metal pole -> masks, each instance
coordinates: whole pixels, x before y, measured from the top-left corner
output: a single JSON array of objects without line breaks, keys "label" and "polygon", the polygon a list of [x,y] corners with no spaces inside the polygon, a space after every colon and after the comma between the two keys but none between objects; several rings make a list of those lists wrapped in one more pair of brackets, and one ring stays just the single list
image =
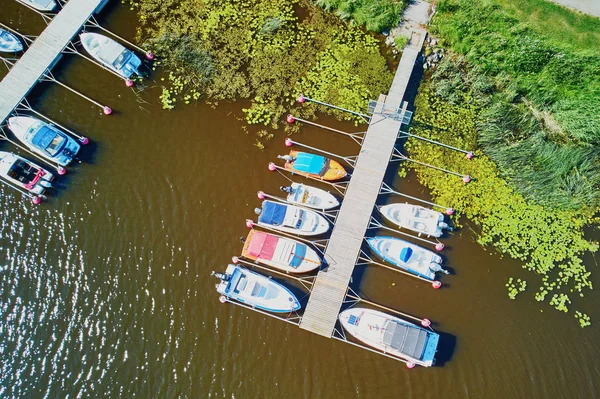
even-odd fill
[{"label": "metal pole", "polygon": [[466,154],[470,160],[473,156],[473,151],[468,151],[455,147],[446,144],[433,140],[420,136],[406,132],[401,131],[397,138],[407,137],[411,137],[437,145],[442,146],[442,147]]},{"label": "metal pole", "polygon": [[370,119],[372,117],[371,116],[354,111],[353,111],[343,108],[330,104],[306,97],[302,95],[298,97],[298,102],[303,103],[306,101],[308,101],[321,105],[332,108],[338,110],[346,112],[359,116]]},{"label": "metal pole", "polygon": [[366,258],[359,258],[359,260],[363,260],[365,262],[372,264],[389,269],[390,270],[418,279],[428,283],[432,283],[432,280],[429,280],[425,278],[414,274],[403,270],[397,267],[393,267],[385,264],[374,261],[369,258],[365,259]]},{"label": "metal pole", "polygon": [[423,321],[423,319],[416,317],[406,313],[401,312],[397,310],[384,306],[368,300],[361,298],[357,296],[353,296],[352,294],[346,293],[347,296],[360,302],[364,302],[372,306],[380,308],[400,315],[415,321],[419,322],[419,323]]},{"label": "metal pole", "polygon": [[392,232],[397,233],[404,236],[409,237],[418,241],[424,242],[434,246],[436,250],[441,250],[444,248],[444,244],[425,239],[411,234],[406,233],[400,230],[399,226],[398,229],[393,229],[383,225],[377,221],[371,216],[371,226],[366,229],[371,229],[376,228],[383,229]]},{"label": "metal pole", "polygon": [[112,109],[110,107],[103,105],[89,97],[78,91],[55,79],[55,78],[51,76],[53,75],[45,74],[46,78],[51,81],[70,91],[75,94],[76,94],[81,97],[93,104],[102,109],[103,113],[108,115],[112,113]]},{"label": "metal pole", "polygon": [[141,52],[145,54],[146,58],[150,60],[154,59],[154,55],[148,50],[146,50],[131,42],[117,35],[111,31],[103,27],[97,22],[93,16],[92,16],[88,23],[93,26],[109,34]]},{"label": "metal pole", "polygon": [[401,160],[405,160],[408,161],[437,170],[450,174],[457,176],[462,178],[463,182],[467,183],[470,182],[471,178],[469,175],[463,175],[457,172],[452,171],[432,165],[415,160],[402,155],[399,151],[395,149],[396,154],[393,155],[392,158],[397,158]]},{"label": "metal pole", "polygon": [[380,194],[384,195],[385,194],[393,194],[408,198],[418,202],[433,206],[433,207],[444,208],[447,215],[451,215],[454,213],[454,209],[450,207],[447,207],[431,202],[415,197],[393,190],[384,182],[380,191]]},{"label": "metal pole", "polygon": [[25,43],[28,44],[32,42],[33,41],[29,36],[22,34],[19,32],[2,23],[0,23],[0,27],[20,37],[27,42]]},{"label": "metal pole", "polygon": [[289,114],[286,119],[288,123],[293,123],[297,121],[327,130],[347,136],[352,138],[356,142],[360,145],[361,143],[362,145],[363,137],[362,135],[367,132],[354,133],[350,133],[339,130],[309,121]]},{"label": "metal pole", "polygon": [[4,178],[5,177],[0,176],[0,182],[1,182],[9,187],[10,187],[20,192],[24,195],[28,197],[32,200],[35,198],[36,198],[36,196],[30,193],[15,185],[11,182]]},{"label": "metal pole", "polygon": [[87,144],[90,140],[86,137],[78,134],[58,123],[37,111],[32,108],[26,100],[23,100],[27,103],[23,106],[25,108],[24,109],[33,113],[40,117],[45,119],[51,123],[57,126],[68,133],[79,139],[82,143]]},{"label": "metal pole", "polygon": [[329,155],[333,157],[336,157],[343,160],[351,166],[355,166],[355,159],[354,161],[355,156],[347,157],[346,157],[333,153],[314,147],[298,142],[294,141],[289,138],[285,138],[285,144],[289,147],[293,145],[297,145],[306,148],[323,153],[324,154]]}]

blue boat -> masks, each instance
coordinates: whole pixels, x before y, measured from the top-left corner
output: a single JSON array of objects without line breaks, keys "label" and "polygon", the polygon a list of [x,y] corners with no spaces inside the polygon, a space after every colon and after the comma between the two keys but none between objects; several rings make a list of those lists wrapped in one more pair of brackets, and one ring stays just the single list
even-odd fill
[{"label": "blue boat", "polygon": [[386,236],[378,236],[365,239],[371,249],[380,257],[391,264],[418,276],[434,281],[436,276],[436,272],[448,274],[448,271],[442,268],[441,264],[443,260],[440,256],[433,252],[404,240],[398,238]]},{"label": "blue boat", "polygon": [[229,264],[225,273],[211,273],[215,276],[220,279],[220,283],[216,285],[217,291],[226,297],[251,306],[264,310],[277,313],[288,313],[300,309],[300,303],[293,293],[281,284],[277,283],[268,277],[251,271],[237,265]]},{"label": "blue boat", "polygon": [[15,35],[3,29],[0,29],[0,52],[19,52],[23,50],[23,45]]}]

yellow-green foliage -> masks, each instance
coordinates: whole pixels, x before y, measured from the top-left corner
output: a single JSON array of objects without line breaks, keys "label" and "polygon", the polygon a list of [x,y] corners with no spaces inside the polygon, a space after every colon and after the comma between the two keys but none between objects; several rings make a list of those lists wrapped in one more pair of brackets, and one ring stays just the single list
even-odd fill
[{"label": "yellow-green foliage", "polygon": [[[491,245],[501,252],[524,262],[524,268],[541,276],[541,287],[534,297],[538,300],[544,300],[548,292],[561,290],[553,296],[550,303],[559,310],[566,311],[569,298],[565,293],[582,296],[585,288],[591,289],[590,273],[581,260],[583,253],[597,250],[599,244],[585,240],[583,228],[592,221],[594,211],[589,209],[581,211],[557,211],[529,203],[516,193],[500,176],[494,163],[478,150],[474,151],[477,157],[470,161],[461,154],[444,150],[418,140],[409,140],[407,148],[412,158],[430,164],[471,175],[474,181],[465,185],[461,179],[435,170],[418,166],[414,167],[421,182],[431,189],[435,201],[453,207],[481,228],[478,240],[481,245]],[[475,121],[479,111],[477,106],[467,100],[463,106],[451,105],[435,95],[427,82],[421,86],[416,102],[416,112],[411,132],[458,147],[471,149],[476,147]]]},{"label": "yellow-green foliage", "polygon": [[[135,0],[131,3],[141,16],[142,26],[139,34],[157,53],[163,66],[170,71],[168,93],[162,97],[166,108],[172,108],[177,97],[189,95],[196,100],[202,92],[208,99],[219,100],[251,99],[251,106],[245,110],[248,122],[276,126],[277,121],[294,102],[297,95],[302,94],[360,111],[365,111],[370,90],[377,95],[387,89],[392,77],[374,39],[357,28],[349,28],[342,21],[306,0]],[[307,16],[300,22],[293,7],[302,7]]]}]

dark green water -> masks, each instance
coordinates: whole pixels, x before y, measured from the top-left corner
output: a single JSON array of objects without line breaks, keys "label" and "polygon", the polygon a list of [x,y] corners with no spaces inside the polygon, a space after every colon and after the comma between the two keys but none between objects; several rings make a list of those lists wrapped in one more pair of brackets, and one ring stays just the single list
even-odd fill
[{"label": "dark green water", "polygon": [[[373,301],[434,321],[435,329],[448,334],[447,361],[439,368],[407,370],[403,364],[343,343],[313,335],[297,327],[232,305],[219,304],[210,270],[222,270],[242,246],[239,237],[248,233],[243,220],[253,217],[257,189],[272,193],[286,181],[279,175],[267,172],[267,163],[286,151],[281,132],[260,152],[253,144],[256,136],[242,132],[241,104],[220,103],[216,110],[201,104],[164,112],[157,102],[158,82],[148,81],[149,87],[137,96],[111,75],[84,60],[69,55],[59,65],[55,73],[63,81],[116,110],[115,114],[106,118],[92,105],[55,85],[43,84],[28,97],[33,106],[48,116],[91,138],[92,143],[83,150],[83,163],[70,168],[68,175],[58,180],[59,189],[42,206],[33,206],[11,190],[0,188],[0,397],[375,398],[599,398],[600,368],[600,337],[596,326],[581,330],[570,314],[561,314],[533,301],[536,278],[522,271],[519,263],[485,251],[475,243],[475,234],[468,226],[446,239],[445,258],[455,274],[444,278],[444,289],[435,292],[429,285],[377,267],[356,267],[361,294]],[[27,33],[37,33],[45,26],[40,18],[14,1],[0,0],[0,21]],[[294,139],[346,155],[359,152],[353,141],[305,126]],[[102,17],[104,26],[131,39],[137,22],[127,7],[111,4]],[[530,288],[515,301],[509,301],[504,285],[509,276],[528,278]],[[594,320],[600,320],[599,293],[593,292],[586,297],[585,309]],[[428,196],[413,179],[394,182],[405,193]],[[347,130],[357,129],[323,117],[319,122]],[[597,276],[595,259],[585,259]],[[1,144],[0,150],[14,150],[9,144]]]}]

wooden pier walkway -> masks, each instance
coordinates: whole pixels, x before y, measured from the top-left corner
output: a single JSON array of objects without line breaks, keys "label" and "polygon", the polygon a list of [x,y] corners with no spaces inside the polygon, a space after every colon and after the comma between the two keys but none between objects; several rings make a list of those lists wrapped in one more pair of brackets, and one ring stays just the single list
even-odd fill
[{"label": "wooden pier walkway", "polygon": [[65,47],[94,13],[99,12],[108,0],[69,0],[58,14],[52,20],[46,28],[14,65],[9,72],[0,83],[0,125],[4,122],[46,72],[52,68],[60,58]]},{"label": "wooden pier walkway", "polygon": [[316,279],[303,316],[300,323],[301,328],[326,337],[332,337],[342,304],[345,298],[351,276],[358,259],[365,234],[397,139],[401,124],[401,121],[385,116],[381,113],[399,109],[416,61],[426,35],[425,31],[414,32],[411,42],[404,50],[389,94],[380,96],[378,105],[373,114],[351,179],[325,252],[326,269],[320,271]]}]

